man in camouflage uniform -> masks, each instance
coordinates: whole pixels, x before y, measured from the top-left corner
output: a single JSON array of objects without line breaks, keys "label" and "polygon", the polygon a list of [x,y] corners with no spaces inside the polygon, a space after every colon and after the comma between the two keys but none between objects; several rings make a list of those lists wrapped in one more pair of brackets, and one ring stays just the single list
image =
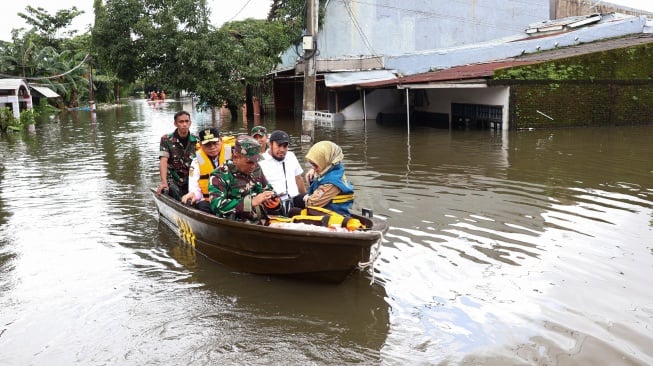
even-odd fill
[{"label": "man in camouflage uniform", "polygon": [[273,188],[269,183],[258,167],[258,162],[261,158],[260,145],[255,139],[249,136],[244,135],[238,137],[232,152],[231,160],[226,161],[224,165],[213,171],[209,179],[209,198],[212,211],[218,216],[251,223],[261,224],[265,223],[266,211],[279,207],[280,200],[274,193]]},{"label": "man in camouflage uniform", "polygon": [[190,132],[191,119],[189,113],[185,111],[179,111],[174,116],[174,124],[176,128],[173,132],[162,136],[160,142],[159,166],[161,182],[157,189],[157,194],[161,194],[166,189],[169,195],[177,200],[181,200],[181,197],[188,193],[188,181],[190,165],[195,156],[199,138]]},{"label": "man in camouflage uniform", "polygon": [[260,151],[261,153],[265,153],[269,147],[268,139],[267,130],[264,126],[255,126],[251,129],[250,136],[251,136],[256,139],[256,140],[260,145]]}]

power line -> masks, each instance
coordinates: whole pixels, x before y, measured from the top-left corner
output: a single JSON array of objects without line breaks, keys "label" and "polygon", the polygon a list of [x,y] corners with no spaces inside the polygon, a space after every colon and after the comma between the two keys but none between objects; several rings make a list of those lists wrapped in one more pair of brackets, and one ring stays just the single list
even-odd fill
[{"label": "power line", "polygon": [[247,1],[235,15],[230,18],[227,22],[231,22],[233,20],[244,10],[251,1],[252,0],[247,0]]},{"label": "power line", "polygon": [[[87,60],[90,55],[86,54],[84,58],[78,65],[67,71],[63,73],[55,75],[44,77],[22,77],[22,79],[31,80],[42,80],[53,79],[61,77],[67,75],[71,73],[82,66]],[[6,78],[15,78],[18,76],[12,75],[0,74],[1,77]]]}]

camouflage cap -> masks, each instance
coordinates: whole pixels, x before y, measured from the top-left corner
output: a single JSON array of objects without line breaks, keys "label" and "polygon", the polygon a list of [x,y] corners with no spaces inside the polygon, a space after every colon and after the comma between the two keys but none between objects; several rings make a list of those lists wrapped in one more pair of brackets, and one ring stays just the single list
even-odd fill
[{"label": "camouflage cap", "polygon": [[258,141],[252,137],[245,135],[240,135],[236,140],[233,152],[237,152],[245,156],[249,161],[258,162],[262,157],[260,153],[260,145]]},{"label": "camouflage cap", "polygon": [[254,137],[258,135],[265,136],[267,132],[266,128],[263,126],[254,126],[251,130],[250,135]]}]

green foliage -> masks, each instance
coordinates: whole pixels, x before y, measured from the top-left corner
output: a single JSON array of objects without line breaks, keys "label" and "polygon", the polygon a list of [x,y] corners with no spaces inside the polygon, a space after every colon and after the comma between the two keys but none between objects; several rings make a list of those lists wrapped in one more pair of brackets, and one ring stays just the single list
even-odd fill
[{"label": "green foliage", "polygon": [[268,73],[280,61],[279,56],[300,36],[303,19],[303,1],[274,2],[278,5],[270,14],[272,21],[250,19],[226,23],[219,29],[213,29],[209,23],[209,11],[205,0],[108,0],[104,2],[95,0],[95,24],[92,34],[92,46],[105,72],[113,74],[119,79],[132,83],[138,81],[157,89],[172,90],[186,90],[199,97],[200,105],[219,106],[225,101],[235,106],[243,102],[243,85],[256,82]]},{"label": "green foliage", "polygon": [[39,104],[34,106],[34,109],[38,116],[43,115],[59,112],[59,108],[56,107],[48,103],[48,101],[46,98],[42,98],[39,103]]},{"label": "green foliage", "polygon": [[4,108],[0,108],[0,132],[4,132],[8,130],[14,130],[20,126],[20,121],[16,118],[15,118],[11,109],[7,107],[2,107]]},{"label": "green foliage", "polygon": [[242,104],[244,86],[259,82],[279,61],[279,55],[300,38],[304,25],[304,0],[275,0],[267,21],[249,19],[225,24],[219,29],[213,28],[209,22],[210,11],[205,0],[94,0],[95,21],[91,32],[77,36],[65,30],[81,12],[75,7],[50,14],[43,9],[29,6],[20,15],[32,27],[28,30],[20,29],[12,31],[12,42],[0,42],[0,73],[27,79],[31,83],[37,82],[49,87],[62,96],[66,105],[89,98],[89,72],[92,72],[94,97],[97,102],[109,102],[117,99],[117,92],[133,93],[134,87],[130,84],[151,85],[167,91],[186,90],[199,97],[204,105],[221,105],[225,101],[233,105]]},{"label": "green foliage", "polygon": [[550,61],[531,65],[515,67],[495,71],[494,79],[531,80],[612,80],[650,80],[653,73],[653,44],[643,44],[625,48],[588,54],[569,58]]},{"label": "green foliage", "polygon": [[46,10],[40,7],[36,8],[28,5],[26,8],[26,13],[18,13],[18,16],[24,19],[26,23],[32,26],[32,30],[37,34],[40,42],[39,47],[53,47],[58,48],[61,42],[61,38],[73,37],[76,31],[63,31],[72,24],[73,19],[84,12],[79,10],[74,6],[69,9],[58,10],[54,15],[50,15]]},{"label": "green foliage", "polygon": [[583,65],[573,64],[568,65],[564,63],[552,61],[550,62],[534,65],[510,68],[496,71],[495,79],[531,80],[562,80],[583,79],[587,73],[586,69]]},{"label": "green foliage", "polygon": [[[67,32],[63,29],[69,26],[73,19],[82,13],[74,7],[68,10],[60,10],[53,17],[41,8],[34,8],[27,5],[27,14],[19,13],[32,27],[30,30],[16,29],[12,31],[12,42],[3,42],[0,46],[0,73],[27,80],[31,84],[37,83],[53,89],[67,101],[74,94],[84,97],[88,94],[87,67],[83,62],[88,53],[90,35],[72,36],[76,31]],[[62,38],[65,36],[73,38]]]},{"label": "green foliage", "polygon": [[24,130],[27,126],[35,124],[36,119],[39,115],[39,113],[33,109],[22,111],[19,118],[15,118],[10,108],[6,107],[0,109],[0,131],[4,132],[7,131],[19,131]]},{"label": "green foliage", "polygon": [[36,122],[36,118],[38,118],[39,114],[35,109],[31,109],[29,110],[25,110],[20,113],[19,122],[22,127],[26,127],[30,125],[34,125]]}]

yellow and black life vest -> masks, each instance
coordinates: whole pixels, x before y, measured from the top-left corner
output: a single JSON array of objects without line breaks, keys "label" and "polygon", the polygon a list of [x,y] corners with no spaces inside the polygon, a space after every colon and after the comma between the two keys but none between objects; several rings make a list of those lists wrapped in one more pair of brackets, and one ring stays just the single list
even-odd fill
[{"label": "yellow and black life vest", "polygon": [[367,228],[359,220],[350,216],[345,216],[331,210],[321,207],[310,206],[301,210],[300,214],[292,216],[292,222],[296,222],[328,227],[334,227],[332,226],[347,228],[347,230],[352,231]]},{"label": "yellow and black life vest", "polygon": [[209,184],[209,177],[211,172],[216,168],[212,161],[212,159],[208,157],[204,151],[201,149],[196,152],[196,157],[199,167],[199,177],[198,184],[202,192],[204,199],[207,200],[209,196],[208,188]]},{"label": "yellow and black life vest", "polygon": [[[198,183],[200,188],[201,188],[204,199],[207,200],[209,196],[208,189],[210,173],[216,168],[211,161],[211,160],[204,152],[201,148],[199,142],[197,145],[198,148],[196,154],[200,172],[200,177]],[[223,165],[225,161],[231,157],[231,149],[235,144],[235,136],[222,136],[222,146],[218,158],[219,165]]]},{"label": "yellow and black life vest", "polygon": [[219,165],[224,165],[225,161],[231,158],[231,151],[233,146],[234,148],[235,144],[236,138],[235,136],[222,136],[222,147],[219,154]]}]

